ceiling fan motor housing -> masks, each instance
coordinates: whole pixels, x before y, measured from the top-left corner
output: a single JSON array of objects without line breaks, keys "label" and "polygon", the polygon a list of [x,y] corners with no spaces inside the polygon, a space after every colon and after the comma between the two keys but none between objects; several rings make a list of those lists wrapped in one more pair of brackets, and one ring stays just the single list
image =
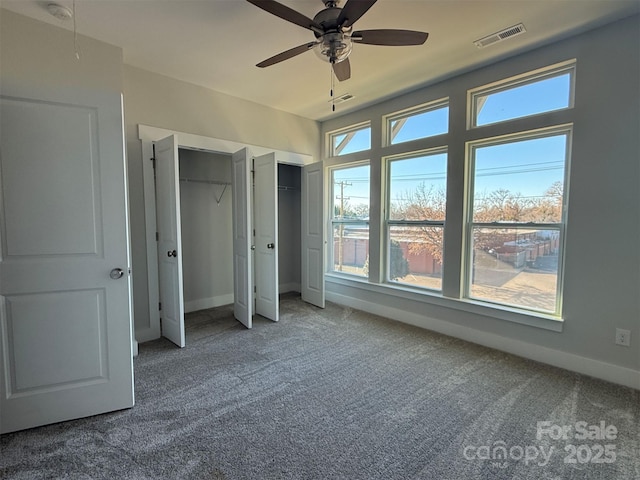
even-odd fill
[{"label": "ceiling fan motor housing", "polygon": [[327,2],[327,7],[316,15],[313,20],[316,24],[321,26],[324,34],[314,30],[314,34],[318,40],[318,43],[314,49],[317,55],[322,59],[331,63],[338,63],[344,60],[348,57],[352,50],[353,45],[350,37],[351,27],[341,29],[338,24],[338,18],[342,9],[335,6],[335,2]]}]

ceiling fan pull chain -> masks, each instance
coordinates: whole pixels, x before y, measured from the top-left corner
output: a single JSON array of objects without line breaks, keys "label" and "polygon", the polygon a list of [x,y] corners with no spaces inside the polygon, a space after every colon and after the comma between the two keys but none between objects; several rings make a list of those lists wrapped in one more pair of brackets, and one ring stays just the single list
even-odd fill
[{"label": "ceiling fan pull chain", "polygon": [[333,69],[333,62],[330,62],[330,69],[331,85],[330,94],[332,106],[332,112],[335,112],[335,99],[334,95],[335,81]]},{"label": "ceiling fan pull chain", "polygon": [[77,1],[73,0],[72,8],[73,20],[73,24],[74,46],[75,56],[77,60],[80,60],[80,55],[78,47],[77,29],[76,24],[76,2]]}]

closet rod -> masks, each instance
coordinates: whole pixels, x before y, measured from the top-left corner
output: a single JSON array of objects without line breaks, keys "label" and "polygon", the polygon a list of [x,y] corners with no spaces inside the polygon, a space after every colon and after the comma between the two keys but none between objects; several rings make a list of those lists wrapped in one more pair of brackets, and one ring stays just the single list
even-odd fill
[{"label": "closet rod", "polygon": [[189,178],[182,178],[178,179],[182,182],[186,182],[188,183],[192,182],[197,183],[202,183],[220,185],[231,185],[231,183],[222,181],[212,180],[191,179]]}]

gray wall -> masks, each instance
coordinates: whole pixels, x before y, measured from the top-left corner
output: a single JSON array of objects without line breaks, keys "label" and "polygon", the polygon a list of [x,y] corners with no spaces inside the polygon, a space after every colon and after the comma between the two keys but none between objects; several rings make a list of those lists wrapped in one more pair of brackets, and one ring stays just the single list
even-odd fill
[{"label": "gray wall", "polygon": [[80,60],[76,60],[72,34],[67,30],[45,24],[0,8],[1,32],[2,37],[0,54],[1,68],[1,83],[3,92],[13,88],[23,88],[35,92],[42,86],[47,89],[54,88],[70,92],[87,90],[93,92],[110,92],[121,93],[123,84],[122,52],[120,48],[83,36],[79,36],[79,41],[82,46],[82,55]]},{"label": "gray wall", "polygon": [[[638,372],[640,368],[640,307],[640,266],[638,249],[640,245],[640,148],[639,144],[640,80],[640,44],[639,17],[635,16],[472,72],[322,124],[324,132],[370,119],[373,125],[380,125],[384,114],[446,96],[450,97],[450,133],[446,141],[449,146],[450,174],[459,185],[459,193],[452,196],[459,212],[463,199],[465,141],[469,139],[465,124],[467,89],[475,87],[572,58],[577,58],[577,77],[574,133],[570,177],[564,292],[564,330],[559,333],[517,324],[494,318],[488,310],[485,316],[467,312],[425,297],[408,300],[354,283],[348,286],[328,278],[326,291],[353,299],[373,310],[378,306],[394,309],[397,318],[450,333],[463,332],[469,338],[492,337],[492,345],[510,351],[526,348],[536,357],[546,362],[545,355],[560,352],[579,368],[583,358],[601,361],[596,368],[611,364]],[[372,150],[363,154],[372,160],[373,183],[380,182],[381,140],[372,133]],[[614,327],[631,329],[633,338],[631,349],[614,345]],[[446,220],[460,230],[463,218],[458,213]],[[372,195],[372,212],[380,212],[380,194]],[[452,251],[463,251],[460,241],[446,244]],[[448,268],[461,268],[456,259]]]},{"label": "gray wall", "polygon": [[[233,302],[232,218],[231,186],[180,180],[180,186],[183,281],[183,292],[186,312],[227,304]],[[231,156],[191,150],[179,149],[180,178],[192,180],[213,180],[231,183]]]}]

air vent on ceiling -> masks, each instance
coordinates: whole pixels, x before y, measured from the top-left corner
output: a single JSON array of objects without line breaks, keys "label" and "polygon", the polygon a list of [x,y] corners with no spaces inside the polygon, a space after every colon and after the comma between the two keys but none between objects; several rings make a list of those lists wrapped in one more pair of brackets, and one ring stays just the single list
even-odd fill
[{"label": "air vent on ceiling", "polygon": [[504,40],[521,34],[526,32],[525,26],[521,23],[514,26],[509,27],[505,29],[487,36],[475,41],[474,43],[478,48],[482,48],[496,43]]},{"label": "air vent on ceiling", "polygon": [[329,100],[329,104],[333,101],[334,104],[337,104],[345,102],[350,100],[354,98],[354,95],[347,93],[339,96],[336,96],[333,100]]}]

